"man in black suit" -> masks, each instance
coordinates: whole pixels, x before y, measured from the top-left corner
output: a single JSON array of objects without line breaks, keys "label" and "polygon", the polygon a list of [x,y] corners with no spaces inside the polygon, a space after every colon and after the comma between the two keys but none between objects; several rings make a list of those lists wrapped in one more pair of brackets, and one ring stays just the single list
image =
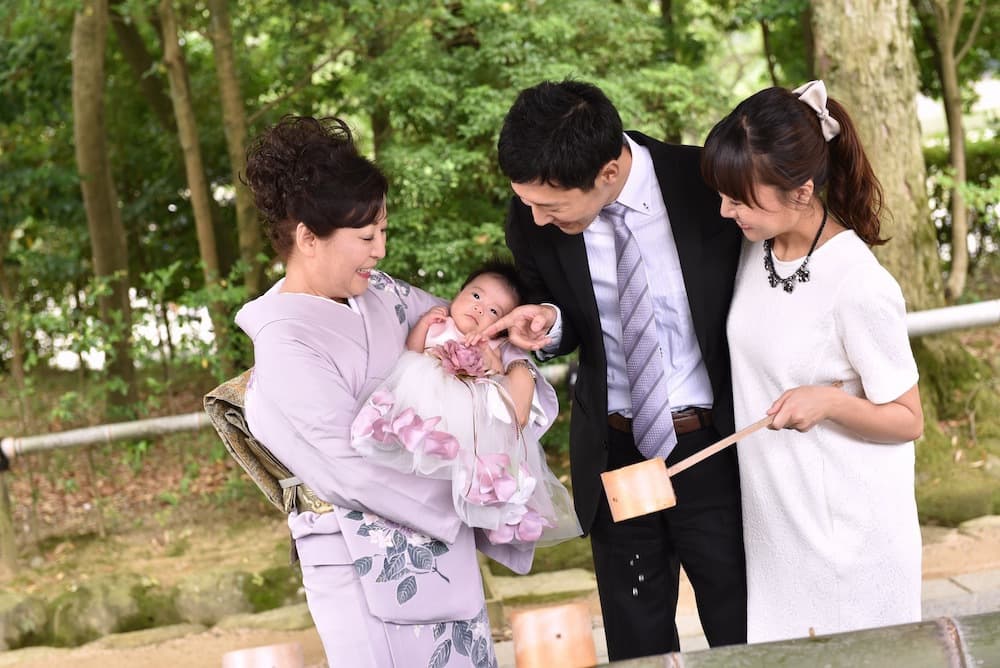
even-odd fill
[{"label": "man in black suit", "polygon": [[547,357],[579,351],[579,373],[572,405],[570,446],[573,494],[580,524],[590,534],[610,659],[616,660],[680,650],[675,620],[680,564],[692,581],[705,634],[711,646],[746,642],[746,589],[738,467],[733,447],[673,477],[677,507],[619,523],[613,523],[599,474],[643,460],[631,433],[631,399],[622,343],[613,223],[601,210],[615,202],[626,206],[624,221],[638,241],[653,306],[657,336],[669,390],[669,409],[678,443],[666,458],[669,465],[734,432],[730,368],[725,327],[741,240],[739,228],[719,215],[720,198],[702,182],[699,170],[700,148],[664,144],[639,133],[624,133],[618,112],[599,88],[579,81],[545,82],[522,91],[506,116],[498,144],[500,166],[515,192],[508,212],[506,240],[529,288],[528,301],[486,332],[508,329],[513,342]]}]

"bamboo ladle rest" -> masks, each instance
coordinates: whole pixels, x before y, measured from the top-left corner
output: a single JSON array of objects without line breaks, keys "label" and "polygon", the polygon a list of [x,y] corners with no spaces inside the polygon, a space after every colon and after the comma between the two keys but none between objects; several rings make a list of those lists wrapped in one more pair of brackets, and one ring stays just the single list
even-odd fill
[{"label": "bamboo ladle rest", "polygon": [[766,417],[680,461],[668,468],[664,459],[657,457],[601,474],[602,481],[608,500],[613,520],[618,522],[675,506],[677,501],[670,478],[726,448],[771,423],[773,416]]}]

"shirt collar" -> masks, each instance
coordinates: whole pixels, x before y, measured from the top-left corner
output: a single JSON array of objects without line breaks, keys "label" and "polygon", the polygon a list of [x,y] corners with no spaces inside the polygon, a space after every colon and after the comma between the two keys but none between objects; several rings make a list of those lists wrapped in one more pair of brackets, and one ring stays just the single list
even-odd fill
[{"label": "shirt collar", "polygon": [[632,210],[645,215],[650,215],[654,213],[654,204],[658,198],[654,190],[655,174],[651,157],[647,148],[638,144],[629,135],[623,135],[626,141],[632,157],[630,170],[623,188],[616,201],[620,202]]}]

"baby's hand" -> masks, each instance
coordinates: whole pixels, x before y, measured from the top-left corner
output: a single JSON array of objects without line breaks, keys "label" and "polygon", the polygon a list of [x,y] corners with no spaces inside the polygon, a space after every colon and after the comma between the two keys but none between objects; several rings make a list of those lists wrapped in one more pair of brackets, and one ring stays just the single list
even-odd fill
[{"label": "baby's hand", "polygon": [[488,345],[492,339],[486,338],[480,332],[474,331],[464,334],[463,338],[463,342],[466,346],[473,347],[478,347],[481,345]]},{"label": "baby's hand", "polygon": [[442,306],[435,306],[423,314],[420,319],[422,323],[428,326],[432,324],[437,324],[445,321],[448,316],[448,312],[446,308]]},{"label": "baby's hand", "polygon": [[493,374],[498,374],[503,373],[503,366],[501,357],[498,351],[494,349],[490,346],[488,341],[484,341],[478,345],[483,358],[484,364],[488,371]]}]

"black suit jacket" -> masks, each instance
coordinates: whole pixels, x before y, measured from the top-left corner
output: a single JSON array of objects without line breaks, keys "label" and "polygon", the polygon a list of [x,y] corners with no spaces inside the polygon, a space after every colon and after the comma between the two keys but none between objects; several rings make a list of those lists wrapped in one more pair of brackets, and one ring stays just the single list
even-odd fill
[{"label": "black suit jacket", "polygon": [[[601,326],[591,278],[583,235],[567,235],[553,225],[536,226],[528,208],[515,196],[509,208],[506,233],[507,244],[527,284],[529,302],[553,302],[562,309],[563,335],[558,354],[565,354],[579,347],[579,369],[572,406],[570,435],[571,470],[574,501],[582,527],[589,532],[603,494],[599,476],[607,468],[607,369]],[[719,215],[720,199],[702,180],[699,169],[700,151],[698,147],[667,145],[639,133],[629,132],[633,140],[649,149],[676,243],[698,343],[709,374],[714,397],[714,422],[722,436],[734,432],[732,389],[725,325],[731,299],[742,236],[736,224]]]}]

